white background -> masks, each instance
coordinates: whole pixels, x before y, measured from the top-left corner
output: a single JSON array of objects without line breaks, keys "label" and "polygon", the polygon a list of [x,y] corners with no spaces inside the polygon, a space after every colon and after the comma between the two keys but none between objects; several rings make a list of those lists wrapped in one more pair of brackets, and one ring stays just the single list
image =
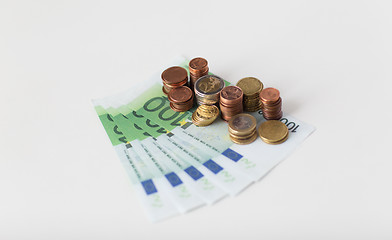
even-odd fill
[{"label": "white background", "polygon": [[[389,1],[244,1],[165,1],[24,1],[0,0],[0,239],[213,239],[392,239],[392,177],[391,136],[392,119],[391,108],[392,24],[391,5]],[[211,207],[206,207],[157,224],[149,224],[128,179],[92,106],[91,99],[110,95],[142,82],[179,54],[189,57],[203,56],[208,60],[211,71],[232,82],[246,76],[258,77],[268,86],[274,86],[282,92],[284,112],[315,126],[317,130],[301,147],[260,182],[256,183],[237,197],[226,199]]]}]

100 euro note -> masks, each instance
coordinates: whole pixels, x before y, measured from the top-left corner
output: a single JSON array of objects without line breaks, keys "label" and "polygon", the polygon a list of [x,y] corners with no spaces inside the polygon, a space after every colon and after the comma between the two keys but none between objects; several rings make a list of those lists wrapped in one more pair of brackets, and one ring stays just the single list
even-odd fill
[{"label": "100 euro note", "polygon": [[[180,157],[173,150],[165,147],[138,125],[135,123],[133,114],[124,115],[120,114],[116,109],[109,107],[113,103],[112,98],[106,98],[95,102],[100,109],[106,109],[105,114],[108,114],[115,123],[118,128],[117,131],[121,131],[128,140],[128,150],[137,149],[136,154],[143,155],[147,154],[151,155],[147,161],[151,167],[151,162],[157,165],[164,165],[168,167],[165,173],[163,173],[167,180],[178,179],[185,184],[178,184],[179,181],[174,181],[172,185],[175,188],[181,188],[182,193],[186,184],[191,191],[202,199],[208,204],[211,204],[223,198],[227,194],[223,190],[219,188],[205,171],[201,165],[191,160]],[[155,130],[161,134],[167,131],[163,129]],[[159,169],[163,170],[163,166],[158,166]],[[186,202],[186,197],[182,199]],[[158,158],[158,161],[153,160]],[[154,139],[153,143],[150,142]]]},{"label": "100 euro note", "polygon": [[[280,145],[267,145],[259,139],[250,145],[242,146],[233,144],[228,137],[227,130],[227,124],[221,120],[208,127],[200,128],[192,124],[190,120],[191,112],[177,113],[171,110],[166,97],[162,94],[161,86],[158,82],[159,76],[157,76],[145,84],[139,86],[114,97],[115,101],[111,101],[110,106],[116,110],[107,115],[116,120],[116,124],[125,129],[129,126],[135,126],[134,130],[125,134],[128,138],[137,136],[133,133],[138,130],[140,134],[136,137],[140,140],[149,139],[141,145],[149,149],[155,149],[155,154],[160,154],[161,159],[165,156],[169,156],[166,161],[191,163],[200,168],[198,173],[203,173],[225,190],[232,195],[236,194],[249,184],[249,179],[258,180],[262,177],[288,155],[312,132],[314,128],[289,116],[285,116],[281,121],[285,122],[291,132],[288,141]],[[260,112],[252,113],[259,122],[264,121]],[[233,179],[241,184],[232,184]],[[119,124],[121,118],[126,121]],[[231,171],[237,173],[232,175]],[[244,175],[248,178],[246,181]]]},{"label": "100 euro note", "polygon": [[129,154],[128,147],[129,142],[123,134],[110,116],[103,108],[98,105],[96,105],[95,109],[104,128],[121,162],[126,172],[130,179],[134,189],[147,215],[152,222],[163,220],[179,213],[178,209],[172,202],[162,188],[158,188],[156,182],[151,173],[145,166],[141,165],[134,154]]},{"label": "100 euro note", "polygon": [[122,133],[127,137],[128,143],[127,145],[129,153],[141,160],[141,164],[145,165],[153,174],[154,178],[168,194],[168,195],[181,212],[183,213],[201,206],[205,203],[199,195],[196,187],[191,180],[187,178],[188,176],[179,171],[179,169],[174,166],[172,162],[168,161],[162,161],[162,158],[156,156],[155,152],[150,150],[152,149],[145,146],[148,140],[145,135],[141,134],[142,132],[138,131],[132,124],[123,124],[125,119],[114,110],[116,109],[108,108],[108,111],[116,123]]}]

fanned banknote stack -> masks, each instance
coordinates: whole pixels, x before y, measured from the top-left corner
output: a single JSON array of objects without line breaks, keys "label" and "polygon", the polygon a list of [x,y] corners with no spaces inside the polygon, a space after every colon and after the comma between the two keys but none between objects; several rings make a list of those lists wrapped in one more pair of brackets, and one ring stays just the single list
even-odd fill
[{"label": "fanned banknote stack", "polygon": [[[96,111],[113,146],[131,181],[150,220],[154,222],[207,205],[211,205],[227,196],[235,196],[251,184],[261,179],[275,166],[288,156],[314,131],[314,127],[285,114],[280,120],[289,128],[289,137],[287,141],[279,145],[270,145],[264,142],[259,138],[249,145],[237,145],[230,140],[227,123],[219,118],[211,125],[204,127],[198,127],[192,123],[192,113],[195,108],[185,112],[176,112],[171,109],[167,97],[162,91],[162,85],[159,72],[153,78],[116,95],[100,99],[93,100]],[[180,59],[170,66],[180,66],[188,70],[188,60]],[[258,112],[249,113],[257,119],[258,125],[265,120],[262,114]]]}]

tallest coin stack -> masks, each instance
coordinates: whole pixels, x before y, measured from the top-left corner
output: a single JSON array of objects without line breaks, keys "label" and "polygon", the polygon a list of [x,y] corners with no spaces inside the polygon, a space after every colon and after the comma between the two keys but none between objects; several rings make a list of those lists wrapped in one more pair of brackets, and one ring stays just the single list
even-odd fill
[{"label": "tallest coin stack", "polygon": [[253,77],[245,77],[247,78],[243,78],[237,82],[237,86],[242,89],[243,93],[243,99],[244,111],[250,112],[254,112],[260,110],[262,104],[259,95],[262,90],[263,90],[263,86],[262,82],[258,79]]},{"label": "tallest coin stack", "polygon": [[200,57],[192,59],[189,63],[190,81],[190,86],[192,90],[194,90],[194,86],[197,80],[203,76],[207,75],[209,70],[208,63],[206,59]]}]

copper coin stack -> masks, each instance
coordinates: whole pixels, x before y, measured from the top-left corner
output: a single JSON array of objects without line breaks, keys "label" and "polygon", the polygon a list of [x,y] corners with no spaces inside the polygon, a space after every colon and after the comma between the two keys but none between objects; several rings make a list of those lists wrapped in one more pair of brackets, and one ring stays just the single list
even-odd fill
[{"label": "copper coin stack", "polygon": [[190,85],[192,90],[194,90],[194,86],[196,82],[199,78],[208,74],[209,69],[207,60],[203,58],[199,57],[192,59],[189,63],[190,81]]},{"label": "copper coin stack", "polygon": [[168,95],[168,99],[170,102],[170,108],[175,111],[178,112],[184,112],[192,108],[193,106],[193,99],[194,99],[192,90],[189,87],[185,86],[175,88],[171,89]]},{"label": "copper coin stack", "polygon": [[267,89],[263,89],[260,93],[260,99],[262,103],[261,109],[263,114],[264,118],[268,120],[279,120],[282,116],[283,115],[282,110],[282,100],[280,97],[280,93],[277,89],[273,88],[265,88]]},{"label": "copper coin stack", "polygon": [[182,86],[186,85],[188,82],[188,75],[186,69],[183,68],[178,66],[174,66],[167,69],[163,72],[162,71],[161,77],[163,82],[163,86],[162,90],[165,95],[167,96],[171,89]]},{"label": "copper coin stack", "polygon": [[243,112],[243,92],[240,87],[234,86],[228,86],[224,88],[223,88],[220,94],[220,103],[221,116],[223,120],[228,121],[234,116],[238,114]]}]

